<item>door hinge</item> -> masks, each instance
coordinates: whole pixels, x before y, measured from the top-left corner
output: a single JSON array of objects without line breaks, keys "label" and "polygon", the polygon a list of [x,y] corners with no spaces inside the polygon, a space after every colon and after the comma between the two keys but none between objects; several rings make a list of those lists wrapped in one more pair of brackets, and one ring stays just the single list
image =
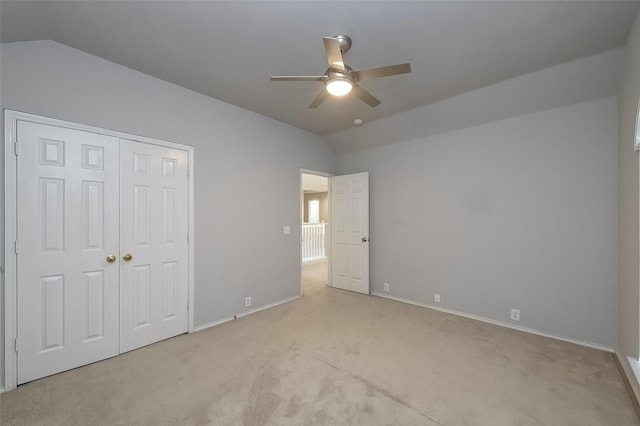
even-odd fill
[{"label": "door hinge", "polygon": [[19,253],[19,249],[18,240],[15,240],[14,243],[15,254],[18,254]]},{"label": "door hinge", "polygon": [[190,243],[190,235],[188,231],[187,234],[187,243]]},{"label": "door hinge", "polygon": [[18,143],[16,140],[14,143],[14,155],[17,156],[18,156]]},{"label": "door hinge", "polygon": [[187,167],[187,176],[190,176],[191,174],[191,168],[189,167]]},{"label": "door hinge", "polygon": [[16,338],[14,341],[14,349],[16,353],[19,351],[19,340]]}]

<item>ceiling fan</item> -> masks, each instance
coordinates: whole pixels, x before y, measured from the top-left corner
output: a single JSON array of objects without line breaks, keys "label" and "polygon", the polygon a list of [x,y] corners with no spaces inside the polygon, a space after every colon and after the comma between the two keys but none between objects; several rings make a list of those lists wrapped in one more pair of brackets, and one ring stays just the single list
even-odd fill
[{"label": "ceiling fan", "polygon": [[317,108],[330,94],[336,96],[344,96],[350,93],[373,108],[381,102],[358,84],[358,82],[368,80],[412,72],[409,63],[360,70],[354,70],[345,64],[342,55],[350,49],[352,42],[347,35],[337,35],[333,37],[324,37],[323,40],[329,66],[324,75],[318,76],[271,76],[270,81],[318,81],[324,83],[325,87],[308,108]]}]

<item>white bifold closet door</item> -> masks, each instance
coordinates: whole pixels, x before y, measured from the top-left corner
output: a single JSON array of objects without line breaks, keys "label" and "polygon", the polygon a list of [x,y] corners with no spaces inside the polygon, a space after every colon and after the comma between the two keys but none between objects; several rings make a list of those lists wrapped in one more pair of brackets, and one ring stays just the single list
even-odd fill
[{"label": "white bifold closet door", "polygon": [[187,152],[133,141],[122,141],[120,148],[121,186],[120,198],[121,210],[120,244],[121,248],[121,352],[132,350],[187,331],[188,275],[188,245]]},{"label": "white bifold closet door", "polygon": [[18,384],[104,359],[187,331],[188,269],[188,220],[187,155],[185,151],[125,140],[110,136],[54,126],[20,121],[18,125],[17,222],[17,344]]},{"label": "white bifold closet door", "polygon": [[119,351],[119,271],[117,262],[108,263],[106,257],[118,254],[119,246],[119,146],[117,138],[40,124],[20,122],[18,128],[18,263],[18,384],[116,355]]}]

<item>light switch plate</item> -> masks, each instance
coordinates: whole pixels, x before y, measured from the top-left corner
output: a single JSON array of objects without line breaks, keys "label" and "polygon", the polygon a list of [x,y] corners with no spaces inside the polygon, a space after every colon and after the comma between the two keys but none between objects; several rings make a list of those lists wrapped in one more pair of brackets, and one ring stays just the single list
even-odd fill
[{"label": "light switch plate", "polygon": [[284,226],[283,229],[283,233],[284,235],[288,235],[291,234],[291,227],[289,226]]}]

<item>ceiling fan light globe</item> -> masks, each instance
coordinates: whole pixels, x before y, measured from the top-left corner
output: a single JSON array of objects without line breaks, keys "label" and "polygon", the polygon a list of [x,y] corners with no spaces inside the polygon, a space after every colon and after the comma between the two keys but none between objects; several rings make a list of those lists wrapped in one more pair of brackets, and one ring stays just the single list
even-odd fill
[{"label": "ceiling fan light globe", "polygon": [[347,94],[351,91],[353,87],[353,83],[349,80],[344,78],[336,78],[329,80],[326,84],[326,90],[331,94],[335,96],[343,96]]}]

